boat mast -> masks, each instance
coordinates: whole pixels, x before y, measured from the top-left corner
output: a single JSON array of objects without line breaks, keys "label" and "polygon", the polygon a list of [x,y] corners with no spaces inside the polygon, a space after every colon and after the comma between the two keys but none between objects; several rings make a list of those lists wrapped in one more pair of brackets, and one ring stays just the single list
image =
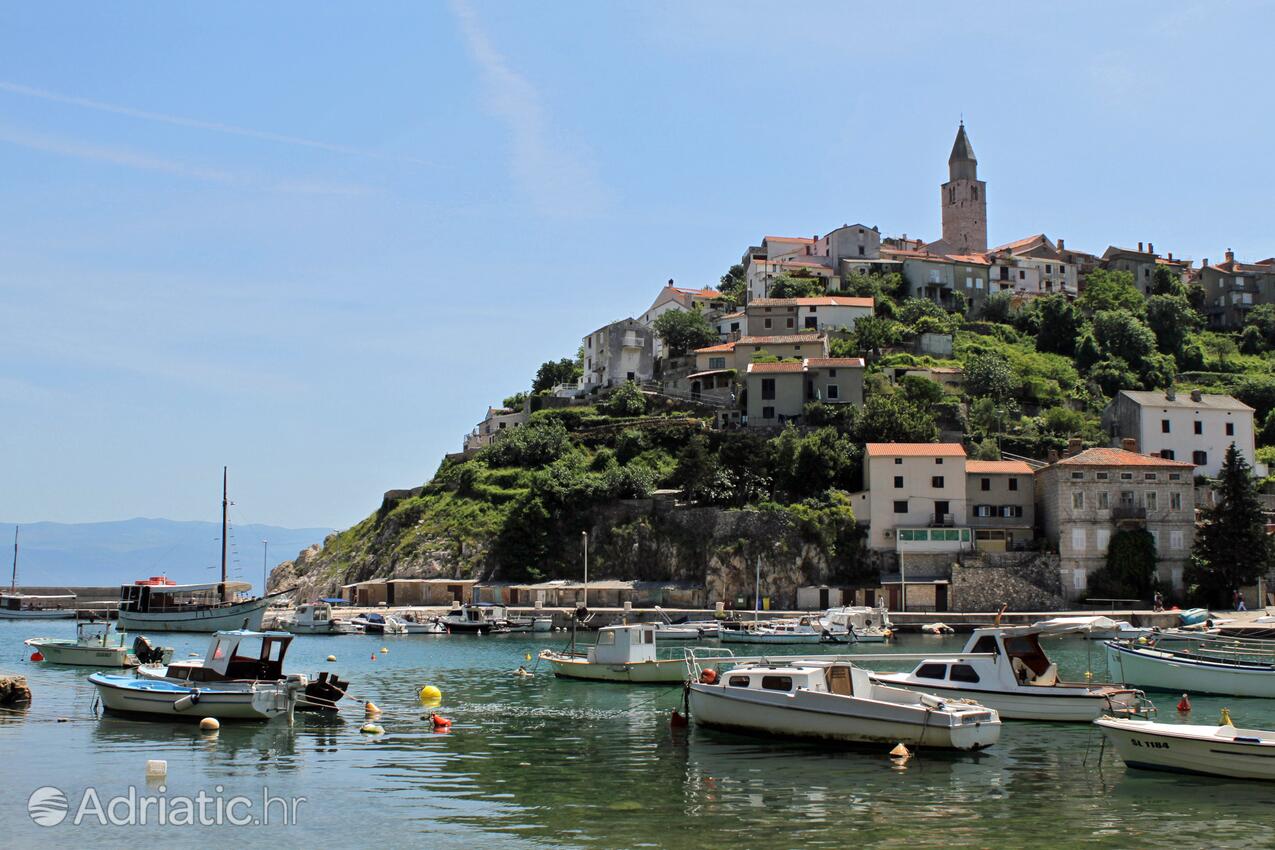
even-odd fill
[{"label": "boat mast", "polygon": [[18,558],[18,546],[19,526],[15,525],[15,534],[14,551],[11,584],[11,593],[16,593],[16,581]]},{"label": "boat mast", "polygon": [[224,585],[227,580],[227,546],[228,512],[227,467],[223,466],[223,473],[222,529],[221,542],[221,582],[223,585],[223,595],[225,591]]}]

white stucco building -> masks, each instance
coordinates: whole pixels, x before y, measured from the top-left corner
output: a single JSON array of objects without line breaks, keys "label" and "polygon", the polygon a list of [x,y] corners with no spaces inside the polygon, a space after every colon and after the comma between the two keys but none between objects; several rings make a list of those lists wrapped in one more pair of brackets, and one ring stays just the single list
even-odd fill
[{"label": "white stucco building", "polygon": [[1121,390],[1103,413],[1103,425],[1115,445],[1120,445],[1124,439],[1133,439],[1135,451],[1194,464],[1197,476],[1217,477],[1227,449],[1233,443],[1247,462],[1256,469],[1255,450],[1254,409],[1230,395],[1206,394],[1196,391],[1181,395],[1171,390],[1141,391]]}]

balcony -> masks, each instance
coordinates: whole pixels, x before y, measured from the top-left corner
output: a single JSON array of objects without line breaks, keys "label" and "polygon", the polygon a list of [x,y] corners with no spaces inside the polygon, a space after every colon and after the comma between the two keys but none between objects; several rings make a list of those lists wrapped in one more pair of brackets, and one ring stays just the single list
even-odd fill
[{"label": "balcony", "polygon": [[954,527],[955,523],[953,514],[949,513],[937,513],[931,515],[928,524],[930,528],[949,528]]},{"label": "balcony", "polygon": [[1147,517],[1147,511],[1145,507],[1129,506],[1117,506],[1111,509],[1111,514],[1113,521],[1145,521]]}]

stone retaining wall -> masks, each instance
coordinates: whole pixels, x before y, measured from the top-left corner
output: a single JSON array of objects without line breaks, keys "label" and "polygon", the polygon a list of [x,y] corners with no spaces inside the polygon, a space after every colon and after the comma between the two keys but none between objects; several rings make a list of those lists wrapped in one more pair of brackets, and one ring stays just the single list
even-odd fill
[{"label": "stone retaining wall", "polygon": [[1062,592],[1059,555],[1052,553],[982,553],[952,566],[950,606],[954,612],[996,611],[1004,604],[1011,611],[1042,611],[1059,610],[1066,607]]}]

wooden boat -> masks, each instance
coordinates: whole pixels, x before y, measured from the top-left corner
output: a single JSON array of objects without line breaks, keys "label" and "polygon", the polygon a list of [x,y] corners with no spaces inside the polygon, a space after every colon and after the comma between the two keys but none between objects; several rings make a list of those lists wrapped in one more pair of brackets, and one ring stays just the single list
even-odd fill
[{"label": "wooden boat", "polygon": [[[137,653],[125,646],[122,634],[117,633],[112,641],[112,624],[108,621],[78,621],[76,638],[32,638],[23,642],[39,652],[45,663],[103,668],[118,668],[137,667],[141,661]],[[142,648],[142,657],[149,659],[156,657],[144,637],[138,636],[134,645]],[[170,646],[159,650],[159,657],[166,663],[171,657],[173,651]]]},{"label": "wooden boat", "polygon": [[212,637],[205,657],[162,664],[143,664],[136,669],[139,678],[185,684],[194,683],[201,687],[252,684],[269,684],[287,681],[301,684],[296,707],[301,710],[336,711],[338,701],[345,696],[349,684],[335,676],[324,672],[315,677],[285,674],[284,661],[294,636],[285,632],[263,632],[244,630],[216,632]]},{"label": "wooden boat", "polygon": [[50,595],[32,595],[19,593],[17,589],[17,575],[19,552],[19,527],[15,526],[14,550],[10,591],[6,593],[0,593],[0,619],[63,619],[72,618],[77,615],[77,597],[72,594]]},{"label": "wooden boat", "polygon": [[827,662],[810,659],[774,666],[764,661],[748,662],[720,674],[706,669],[689,686],[689,709],[695,723],[709,728],[766,736],[831,741],[850,744],[902,744],[906,746],[977,751],[998,742],[1002,725],[996,711],[971,701],[946,699],[877,683],[865,669],[840,661]]},{"label": "wooden boat", "polygon": [[1105,644],[1108,660],[1108,669],[1125,681],[1142,687],[1177,692],[1200,693],[1247,697],[1275,697],[1275,655],[1271,651],[1248,647],[1237,641],[1197,641],[1184,648],[1168,648],[1149,641],[1145,643],[1110,641]]},{"label": "wooden boat", "polygon": [[1142,713],[1152,710],[1142,691],[1111,684],[1070,683],[1059,680],[1056,663],[1051,661],[1040,644],[1040,636],[1075,633],[1076,624],[1059,624],[1052,626],[987,627],[974,630],[960,654],[923,659],[910,673],[873,673],[874,678],[886,684],[951,698],[968,697],[997,710],[1004,719],[1089,722],[1106,713]]},{"label": "wooden boat", "polygon": [[646,624],[608,626],[599,629],[597,643],[580,652],[573,649],[562,652],[546,649],[539,654],[540,659],[549,663],[558,677],[604,681],[634,683],[677,683],[686,680],[687,670],[685,658],[661,659],[657,658],[656,625]]},{"label": "wooden boat", "polygon": [[87,680],[95,686],[105,708],[113,712],[198,721],[204,717],[214,717],[220,720],[270,720],[285,718],[291,723],[298,700],[305,688],[304,677],[291,677],[286,680],[203,683],[195,684],[98,672],[90,675]]},{"label": "wooden boat", "polygon": [[1104,717],[1094,721],[1116,748],[1123,761],[1131,767],[1215,776],[1230,779],[1249,779],[1275,781],[1275,732],[1237,728],[1232,725],[1213,726],[1162,723],[1145,720]]},{"label": "wooden boat", "polygon": [[270,599],[288,592],[283,591],[256,598],[247,598],[240,595],[252,585],[227,579],[228,492],[226,470],[223,469],[222,531],[221,550],[221,581],[214,583],[179,585],[163,580],[148,579],[122,586],[118,614],[118,628],[127,631],[145,631],[212,632],[239,628],[260,629]]}]

